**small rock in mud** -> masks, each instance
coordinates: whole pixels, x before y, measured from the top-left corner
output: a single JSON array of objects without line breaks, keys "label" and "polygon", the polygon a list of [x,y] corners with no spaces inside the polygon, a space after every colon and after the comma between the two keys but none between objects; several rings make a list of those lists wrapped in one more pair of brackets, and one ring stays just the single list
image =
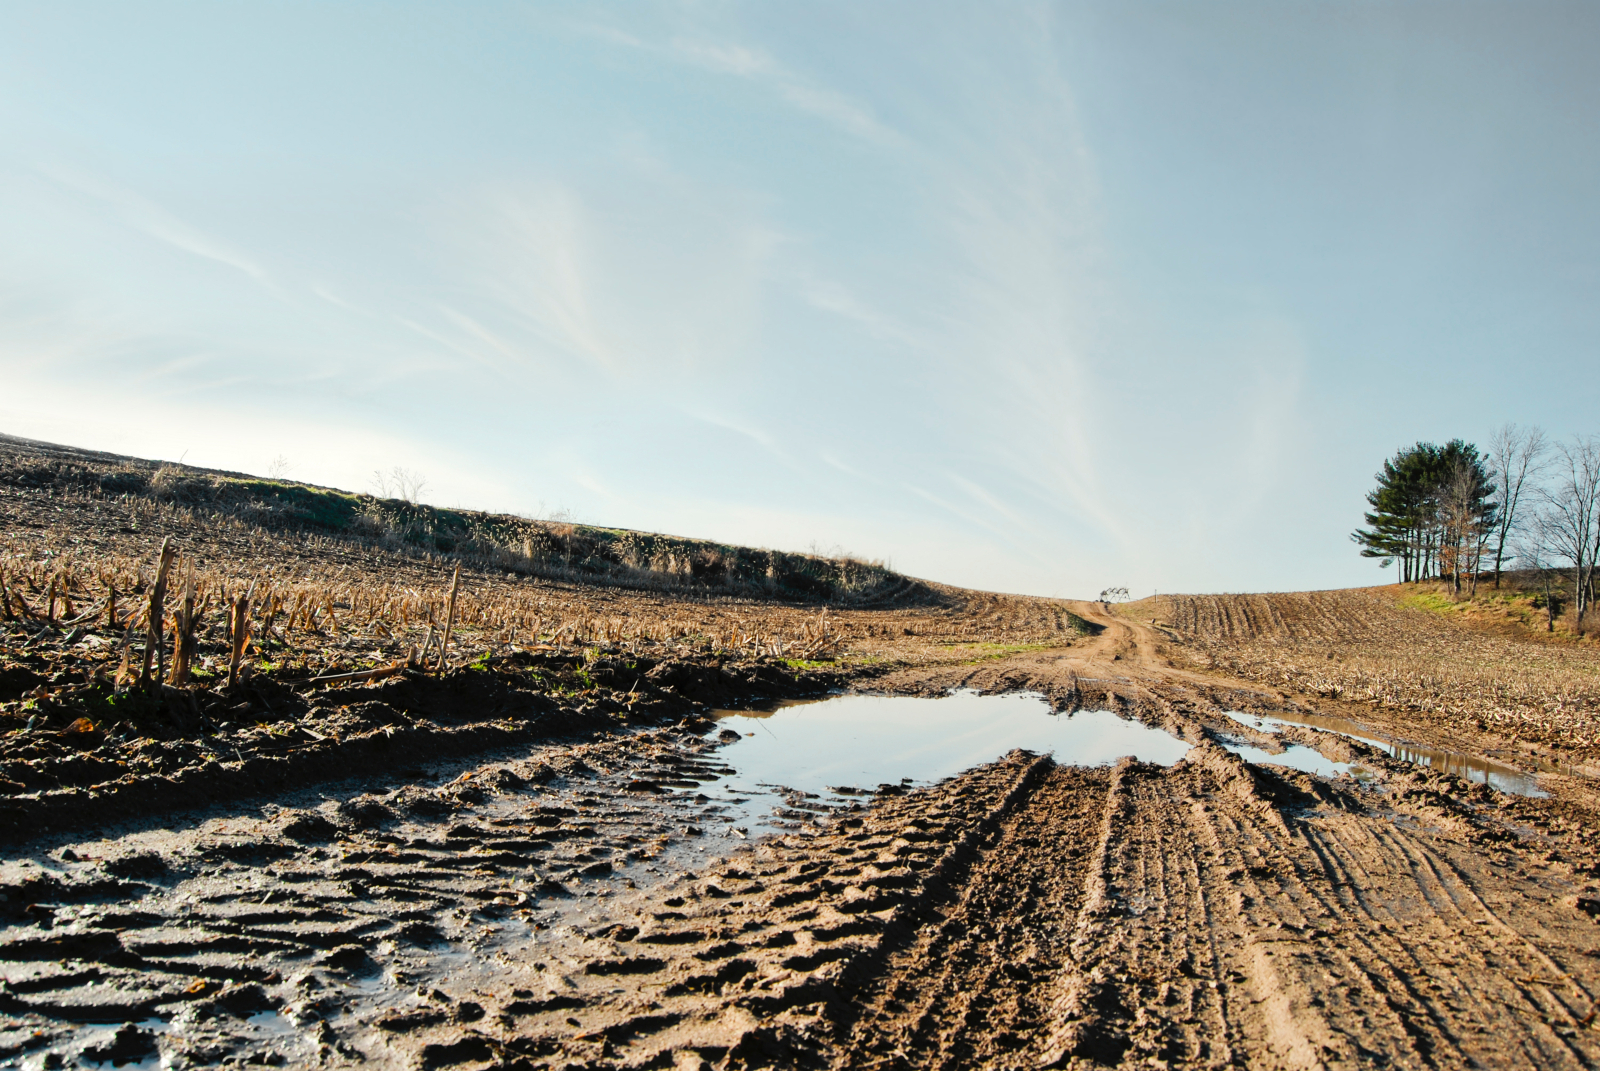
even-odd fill
[{"label": "small rock in mud", "polygon": [[288,821],[282,828],[282,834],[288,838],[304,844],[328,843],[337,835],[339,829],[326,819],[315,813],[303,812]]},{"label": "small rock in mud", "polygon": [[110,1041],[100,1045],[85,1047],[82,1055],[92,1062],[118,1065],[140,1061],[157,1053],[157,1047],[154,1034],[133,1023],[126,1023],[117,1030]]},{"label": "small rock in mud", "polygon": [[508,793],[519,789],[525,786],[527,782],[522,778],[508,769],[501,767],[487,773],[482,777],[481,782],[498,793]]},{"label": "small rock in mud", "polygon": [[397,793],[391,801],[396,809],[408,817],[420,819],[435,819],[443,817],[454,812],[456,808],[453,804],[442,799],[432,791],[410,788],[406,788]]},{"label": "small rock in mud", "polygon": [[485,1061],[495,1058],[495,1049],[486,1038],[470,1035],[450,1043],[437,1043],[425,1045],[421,1055],[421,1067],[432,1069]]},{"label": "small rock in mud", "polygon": [[405,922],[396,932],[396,935],[414,945],[425,947],[445,943],[446,939],[443,933],[434,924],[419,920]]},{"label": "small rock in mud", "polygon": [[168,873],[169,868],[161,856],[153,851],[136,851],[106,861],[101,865],[107,873],[114,877],[131,880],[158,878]]},{"label": "small rock in mud", "polygon": [[360,945],[348,944],[337,947],[320,959],[320,966],[354,975],[370,974],[377,971],[378,965]]},{"label": "small rock in mud", "polygon": [[412,720],[384,702],[370,701],[350,707],[344,716],[352,720],[371,724],[400,726],[412,724]]},{"label": "small rock in mud", "polygon": [[218,993],[213,999],[216,1004],[238,1017],[243,1018],[255,1013],[276,1008],[276,1003],[258,983],[228,986]]},{"label": "small rock in mud", "polygon": [[359,798],[342,804],[338,809],[339,816],[356,829],[371,829],[378,828],[397,819],[396,812],[376,800]]}]

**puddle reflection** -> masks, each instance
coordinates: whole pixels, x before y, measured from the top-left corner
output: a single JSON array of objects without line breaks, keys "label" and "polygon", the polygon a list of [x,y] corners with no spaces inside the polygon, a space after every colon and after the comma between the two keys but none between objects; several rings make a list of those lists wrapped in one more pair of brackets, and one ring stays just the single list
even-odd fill
[{"label": "puddle reflection", "polygon": [[715,711],[720,727],[738,730],[743,737],[720,751],[718,757],[738,772],[701,790],[728,807],[728,817],[764,827],[768,811],[797,805],[787,788],[836,805],[857,794],[870,794],[881,785],[928,784],[996,759],[1015,748],[1053,755],[1059,763],[1097,766],[1128,755],[1168,766],[1188,752],[1190,745],[1161,730],[1128,721],[1104,710],[1057,716],[1038,694],[982,695],[967,690],[938,698],[842,696],[821,700],[782,703],[760,711]]},{"label": "puddle reflection", "polygon": [[1426,766],[1512,794],[1534,797],[1549,795],[1539,788],[1536,776],[1500,764],[1478,755],[1419,746],[1386,738],[1360,723],[1343,718],[1294,712],[1273,716],[1259,716],[1234,713],[1229,717],[1254,728],[1272,731],[1281,726],[1294,725],[1309,727],[1354,739],[1384,750],[1393,757]]},{"label": "puddle reflection", "polygon": [[1331,778],[1344,774],[1355,775],[1362,768],[1352,764],[1336,762],[1327,758],[1312,748],[1296,745],[1287,746],[1282,753],[1274,754],[1263,749],[1241,744],[1229,744],[1228,749],[1250,763],[1282,766]]}]

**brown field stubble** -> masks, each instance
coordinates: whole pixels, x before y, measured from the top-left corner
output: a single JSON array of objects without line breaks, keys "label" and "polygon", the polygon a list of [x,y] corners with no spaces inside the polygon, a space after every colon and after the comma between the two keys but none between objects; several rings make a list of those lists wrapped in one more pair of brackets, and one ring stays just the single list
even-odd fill
[{"label": "brown field stubble", "polygon": [[1526,743],[1559,752],[1565,761],[1591,762],[1600,757],[1600,645],[1549,639],[1541,632],[1405,605],[1419,587],[1394,587],[1286,594],[1163,596],[1122,607],[1133,618],[1158,622],[1184,641],[1195,664],[1301,695],[1352,704],[1361,716],[1415,739],[1419,734],[1492,748]]},{"label": "brown field stubble", "polygon": [[[323,670],[358,663],[373,651],[394,655],[422,645],[431,625],[442,634],[446,621],[452,563],[447,559],[398,553],[331,536],[270,530],[228,517],[208,517],[159,503],[68,495],[53,496],[45,512],[23,495],[0,496],[0,579],[15,614],[35,621],[98,623],[109,629],[143,628],[149,610],[138,603],[154,581],[155,550],[168,535],[177,540],[183,568],[192,571],[201,621],[218,631],[228,599],[252,587],[257,647],[284,653],[290,662]],[[481,568],[463,575],[455,627],[461,634],[457,648],[475,654],[519,643],[740,652],[803,660],[834,654],[841,644],[861,659],[908,651],[932,656],[943,646],[959,644],[1021,645],[1070,641],[1076,634],[1062,602],[940,588],[943,605],[861,611],[823,604],[791,604],[715,594],[685,595],[541,579]]]},{"label": "brown field stubble", "polygon": [[[1600,860],[1593,783],[1570,773],[1544,777],[1550,798],[1516,799],[1318,732],[1257,733],[1232,723],[1229,710],[1336,712],[1400,736],[1471,749],[1531,744],[1580,762],[1595,750],[1595,652],[1480,627],[1400,604],[1392,590],[1174,598],[1113,607],[923,586],[914,605],[863,607],[573,583],[115,496],[0,494],[4,711],[0,718],[8,858],[0,862],[0,1060],[155,1058],[177,1068],[239,1063],[413,1068],[654,1067],[1591,1067],[1600,1062]],[[695,715],[726,697],[876,689],[932,695],[954,686],[1045,692],[1062,714],[1103,703],[1195,745],[1178,764],[1089,768],[1018,752],[933,786],[881,789],[841,808],[790,793],[783,834],[747,843],[696,786],[722,776],[728,738]],[[1270,750],[1301,743],[1363,771],[1330,779],[1244,761],[1224,747],[1238,735]],[[136,686],[160,546],[178,547],[161,613],[167,683]],[[79,724],[72,703],[89,704],[105,724]],[[435,672],[446,632],[455,669]]]}]

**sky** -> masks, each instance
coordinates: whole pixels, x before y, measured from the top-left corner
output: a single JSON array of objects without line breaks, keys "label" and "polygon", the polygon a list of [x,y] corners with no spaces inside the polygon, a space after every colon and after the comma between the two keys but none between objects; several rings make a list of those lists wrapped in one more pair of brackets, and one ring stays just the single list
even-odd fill
[{"label": "sky", "polygon": [[628,3],[0,3],[0,432],[259,475],[281,457],[296,480],[372,491],[374,471],[402,466],[427,478],[424,500],[793,550],[846,551],[950,584],[1042,595],[1312,589],[1391,581],[1349,541],[1381,460],[1415,440],[1486,439],[1501,423],[1538,424],[1556,436],[1597,431],[1600,354],[1600,6],[1586,3]]}]

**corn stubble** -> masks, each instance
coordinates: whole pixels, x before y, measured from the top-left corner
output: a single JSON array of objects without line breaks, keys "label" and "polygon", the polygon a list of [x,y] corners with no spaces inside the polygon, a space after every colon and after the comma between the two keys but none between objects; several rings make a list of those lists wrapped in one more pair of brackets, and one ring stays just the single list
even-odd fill
[{"label": "corn stubble", "polygon": [[[970,645],[1066,643],[1076,636],[1072,617],[1055,601],[943,589],[944,606],[865,610],[777,603],[727,596],[675,597],[671,594],[552,581],[371,551],[322,555],[330,540],[317,536],[289,538],[248,531],[241,541],[257,554],[218,553],[214,538],[164,539],[158,551],[142,557],[121,548],[56,558],[13,538],[0,548],[0,617],[28,626],[118,634],[120,661],[139,667],[136,679],[121,667],[114,680],[118,686],[195,688],[263,673],[280,679],[366,681],[410,666],[438,673],[473,658],[534,651],[769,658],[796,662],[960,659],[971,655]],[[199,653],[206,645],[225,653],[208,659]]]},{"label": "corn stubble", "polygon": [[1404,605],[1396,587],[1339,591],[1262,595],[1165,596],[1129,606],[1129,613],[1160,619],[1189,644],[1199,664],[1251,681],[1325,699],[1355,704],[1366,714],[1395,717],[1401,725],[1430,726],[1451,734],[1485,733],[1561,749],[1575,758],[1600,758],[1600,649],[1589,643],[1554,642],[1509,627],[1477,627]]}]

